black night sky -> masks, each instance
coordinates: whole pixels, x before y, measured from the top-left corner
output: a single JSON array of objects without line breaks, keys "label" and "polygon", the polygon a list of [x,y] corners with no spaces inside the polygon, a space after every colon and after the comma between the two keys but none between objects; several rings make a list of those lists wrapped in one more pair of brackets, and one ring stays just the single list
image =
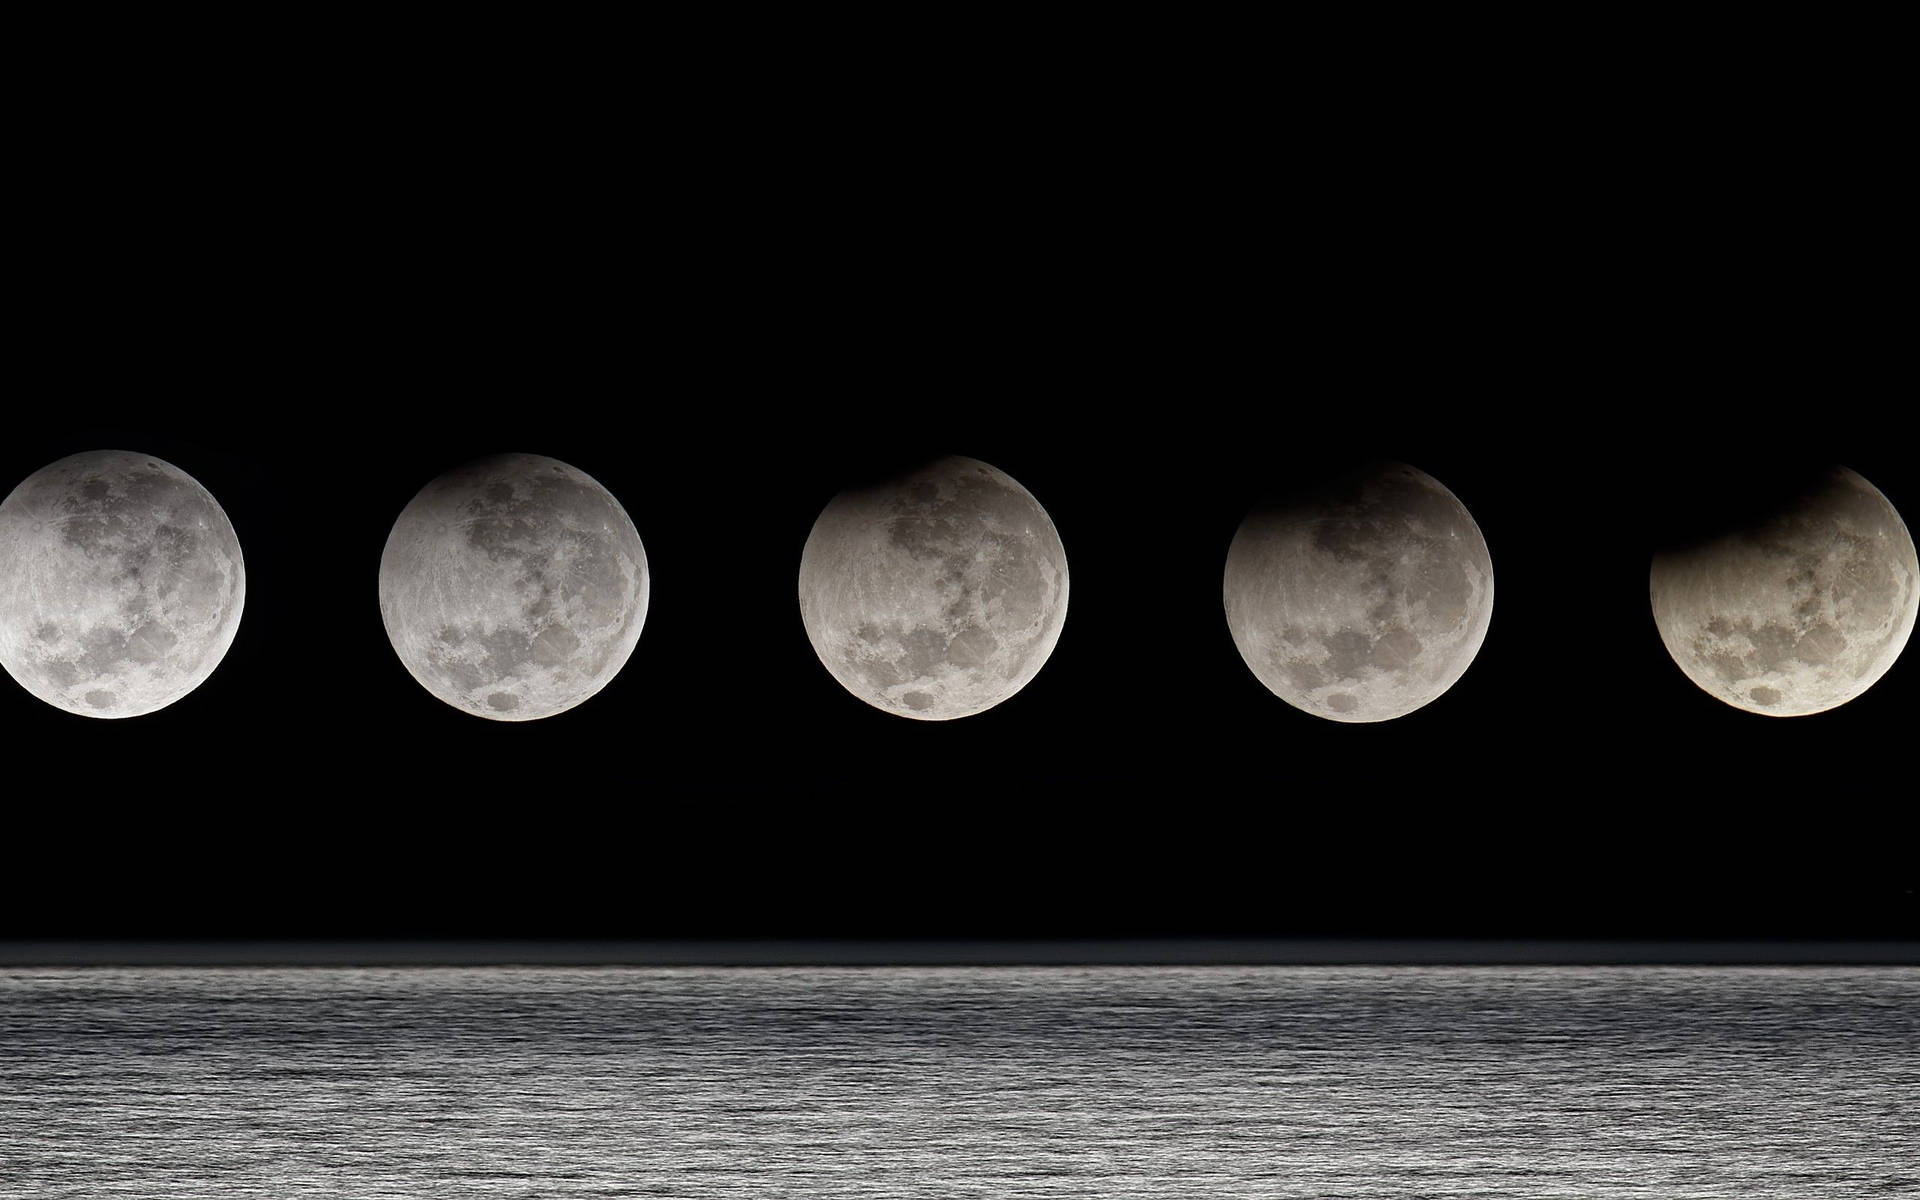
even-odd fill
[{"label": "black night sky", "polygon": [[[1919,518],[1908,328],[1881,299],[1898,209],[1867,135],[1691,139],[1634,113],[1548,107],[1446,126],[1415,105],[1304,115],[1228,75],[1177,106],[1138,94],[885,104],[833,87],[664,105],[656,86],[601,108],[590,80],[536,121],[513,104],[223,103],[182,93],[165,111],[79,103],[32,148],[17,239],[0,491],[64,454],[113,446],[162,456],[200,480],[228,511],[247,557],[246,616],[223,666],[177,705],[127,722],[69,717],[4,680],[6,870],[0,873],[0,938],[1395,936],[1920,938],[1911,777],[1920,649],[1851,705],[1790,721],[1737,713],[1692,686],[1663,652],[1646,602],[1648,556],[1700,509],[1819,461],[1846,463]],[[599,697],[545,722],[486,723],[439,703],[410,679],[387,643],[374,597],[377,564],[392,519],[426,480],[469,457],[513,449],[559,457],[599,479],[633,516],[650,558],[653,600],[637,652]],[[942,724],[896,719],[847,695],[813,657],[794,598],[800,546],[830,496],[879,464],[926,452],[971,454],[1008,471],[1045,505],[1066,544],[1073,594],[1058,649],[1030,687],[986,714]],[[1252,678],[1227,635],[1219,592],[1227,543],[1257,497],[1303,473],[1375,456],[1406,460],[1452,488],[1484,530],[1497,576],[1492,627],[1474,667],[1440,700],[1397,722],[1338,726],[1291,709]]]}]

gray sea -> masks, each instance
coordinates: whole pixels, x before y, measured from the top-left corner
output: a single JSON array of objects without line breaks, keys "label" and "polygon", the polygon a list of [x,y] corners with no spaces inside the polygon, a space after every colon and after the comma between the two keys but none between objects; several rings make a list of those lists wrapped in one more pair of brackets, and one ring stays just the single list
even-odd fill
[{"label": "gray sea", "polygon": [[553,969],[533,968],[20,969],[0,970],[0,1196],[25,1198],[572,1197],[1196,1197],[1784,1197],[1920,1197],[1920,968],[1287,967]]}]

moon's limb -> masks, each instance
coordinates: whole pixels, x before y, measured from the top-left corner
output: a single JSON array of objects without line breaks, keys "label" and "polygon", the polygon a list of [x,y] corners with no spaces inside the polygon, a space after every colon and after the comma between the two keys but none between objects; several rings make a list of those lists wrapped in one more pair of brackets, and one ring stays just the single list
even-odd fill
[{"label": "moon's limb", "polygon": [[1316,494],[1257,509],[1242,522],[1230,546],[1222,585],[1228,628],[1244,660],[1263,685],[1290,705],[1317,716],[1345,723],[1395,719],[1428,704],[1449,689],[1472,663],[1487,633],[1494,595],[1490,554],[1478,525],[1457,498],[1438,480],[1408,465],[1392,464],[1359,474]]},{"label": "moon's limb", "polygon": [[803,626],[820,661],[848,692],[878,709],[916,720],[947,720],[980,713],[1026,687],[1048,659],[1059,637],[1068,602],[1069,576],[1062,542],[1047,513],[1024,487],[1000,470],[976,459],[947,456],[882,486],[837,494],[817,519],[803,549],[798,588]]},{"label": "moon's limb", "polygon": [[1885,674],[1909,641],[1920,605],[1920,567],[1911,535],[1892,503],[1869,482],[1847,468],[1836,468],[1791,507],[1748,529],[1732,531],[1704,544],[1655,556],[1649,575],[1649,595],[1658,635],[1677,665],[1699,688],[1737,709],[1772,716],[1806,715],[1832,709],[1857,697]]},{"label": "moon's limb", "polygon": [[34,472],[0,503],[0,665],[31,694],[56,707],[89,717],[122,718],[150,713],[175,702],[205,681],[223,659],[237,632],[245,600],[245,566],[234,528],[216,500],[183,470],[152,456],[106,449],[72,455]]},{"label": "moon's limb", "polygon": [[490,720],[521,721],[543,718],[575,707],[603,689],[626,663],[640,636],[650,597],[650,575],[638,531],[616,499],[593,478],[567,464],[539,455],[507,454],[458,467],[427,484],[402,511],[387,539],[379,571],[380,611],[390,639],[405,668],[429,693],[458,709]]}]

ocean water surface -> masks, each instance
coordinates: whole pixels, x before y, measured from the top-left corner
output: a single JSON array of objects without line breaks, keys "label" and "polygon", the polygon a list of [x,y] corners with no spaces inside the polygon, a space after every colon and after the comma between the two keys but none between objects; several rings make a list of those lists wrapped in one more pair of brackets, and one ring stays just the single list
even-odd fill
[{"label": "ocean water surface", "polygon": [[1234,1197],[1920,1197],[1920,969],[1585,967],[508,968],[15,968],[0,970],[0,1196],[26,1198],[318,1197],[391,1198],[664,1196],[697,1198]]}]

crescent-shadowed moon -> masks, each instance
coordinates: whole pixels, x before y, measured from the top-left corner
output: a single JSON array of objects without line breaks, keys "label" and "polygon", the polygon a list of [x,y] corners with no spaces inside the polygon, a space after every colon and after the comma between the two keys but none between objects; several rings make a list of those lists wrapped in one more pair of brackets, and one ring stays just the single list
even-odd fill
[{"label": "crescent-shadowed moon", "polygon": [[1400,717],[1433,701],[1451,687],[1472,663],[1487,633],[1494,595],[1490,555],[1477,523],[1453,494],[1434,477],[1403,463],[1366,468],[1324,487],[1262,505],[1246,517],[1230,545],[1222,588],[1227,622],[1237,648],[1259,681],[1288,704],[1314,715],[1339,722],[1378,722]]},{"label": "crescent-shadowed moon", "polygon": [[1909,640],[1920,604],[1920,567],[1911,535],[1892,503],[1867,480],[1847,468],[1833,468],[1782,506],[1704,541],[1655,556],[1650,572],[1649,596],[1660,639],[1682,672],[1703,690],[1735,708],[1770,716],[1806,715],[1834,708],[1861,695],[1887,672]]},{"label": "crescent-shadowed moon", "polygon": [[818,517],[803,548],[798,589],[803,625],[821,664],[854,696],[881,710],[918,720],[945,720],[976,714],[1007,699],[1027,685],[1045,664],[1059,637],[1068,602],[1068,568],[1061,540],[1046,512],[1028,491],[1004,472],[976,459],[948,456],[880,485],[840,493]]}]

